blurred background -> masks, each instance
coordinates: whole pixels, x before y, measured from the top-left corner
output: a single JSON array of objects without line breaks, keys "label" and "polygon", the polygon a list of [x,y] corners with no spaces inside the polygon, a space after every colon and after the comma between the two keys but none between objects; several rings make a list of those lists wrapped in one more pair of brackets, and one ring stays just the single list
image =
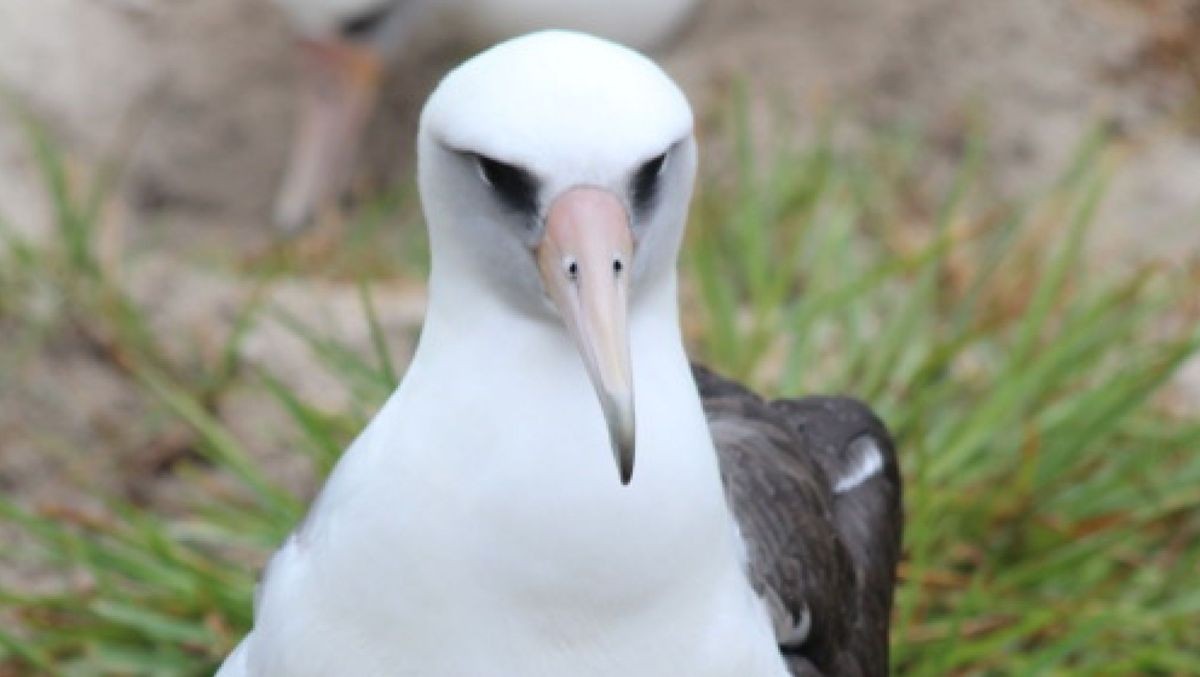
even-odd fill
[{"label": "blurred background", "polygon": [[[703,154],[699,191],[683,262],[686,329],[694,355],[772,395],[843,391],[872,401],[898,435],[907,485],[908,528],[893,640],[896,671],[905,674],[1200,674],[1200,201],[1200,2],[1193,0],[1012,0],[988,3],[944,0],[703,0],[653,24],[646,8],[580,12],[601,29],[641,44],[682,84],[694,103]],[[249,624],[255,571],[299,516],[325,471],[402,374],[422,322],[426,246],[413,183],[413,142],[420,105],[447,68],[513,27],[581,22],[570,14],[534,17],[529,0],[484,3],[421,17],[374,16],[368,3],[343,2],[328,14],[289,11],[266,0],[0,0],[0,674],[208,674]],[[326,180],[286,178],[312,86],[328,103],[333,58],[371,50],[385,62],[374,116],[362,115],[360,153],[335,159]],[[281,185],[312,183],[312,213],[281,219]],[[356,146],[346,131],[334,149]]]}]

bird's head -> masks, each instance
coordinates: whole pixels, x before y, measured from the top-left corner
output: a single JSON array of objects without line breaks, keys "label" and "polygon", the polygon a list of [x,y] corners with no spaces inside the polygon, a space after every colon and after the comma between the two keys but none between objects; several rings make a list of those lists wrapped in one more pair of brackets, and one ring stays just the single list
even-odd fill
[{"label": "bird's head", "polygon": [[563,328],[575,342],[598,396],[622,482],[628,483],[633,470],[635,427],[627,315],[640,299],[672,281],[697,163],[691,110],[682,92],[662,70],[638,52],[579,33],[548,31],[509,40],[467,61],[444,79],[423,108],[418,142],[420,190],[430,232],[435,278],[440,266],[499,299],[516,313]]}]

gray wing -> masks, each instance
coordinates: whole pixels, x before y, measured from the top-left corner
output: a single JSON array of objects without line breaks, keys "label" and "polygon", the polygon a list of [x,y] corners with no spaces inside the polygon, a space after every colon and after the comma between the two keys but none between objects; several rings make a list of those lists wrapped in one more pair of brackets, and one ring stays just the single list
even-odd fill
[{"label": "gray wing", "polygon": [[768,605],[783,654],[793,675],[886,675],[888,668],[888,628],[902,528],[899,475],[892,442],[886,429],[864,404],[848,398],[818,397],[768,402],[736,383],[695,365],[693,369],[718,454],[727,497],[749,552],[748,574],[755,590]]}]

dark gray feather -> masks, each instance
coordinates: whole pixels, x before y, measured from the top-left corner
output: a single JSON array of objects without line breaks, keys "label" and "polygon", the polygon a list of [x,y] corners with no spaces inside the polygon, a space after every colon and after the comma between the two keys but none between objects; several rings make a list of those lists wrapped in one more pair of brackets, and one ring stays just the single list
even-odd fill
[{"label": "dark gray feather", "polygon": [[888,663],[888,627],[901,533],[900,482],[893,445],[885,427],[864,404],[852,399],[821,397],[766,402],[747,389],[696,365],[694,372],[717,450],[727,497],[749,552],[748,575],[755,590],[768,604],[780,645],[793,675],[886,675]]}]

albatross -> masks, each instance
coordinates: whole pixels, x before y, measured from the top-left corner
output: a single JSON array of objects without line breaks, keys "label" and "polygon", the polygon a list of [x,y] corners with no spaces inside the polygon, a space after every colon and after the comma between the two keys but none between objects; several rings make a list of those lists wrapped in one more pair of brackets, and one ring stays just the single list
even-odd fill
[{"label": "albatross", "polygon": [[281,230],[292,233],[307,224],[324,202],[336,197],[346,186],[361,133],[373,109],[384,66],[402,56],[413,43],[434,35],[455,35],[477,42],[489,42],[538,29],[555,28],[584,30],[639,48],[653,47],[675,32],[690,13],[698,0],[425,0],[275,0],[297,32],[302,74],[300,119],[274,209],[274,221]]},{"label": "albatross", "polygon": [[698,161],[691,109],[682,92],[656,64],[629,48],[578,33],[553,31],[511,39],[465,62],[443,79],[423,109],[418,136],[418,182],[432,246],[428,309],[418,348],[401,384],[336,465],[303,522],[268,563],[256,594],[253,628],[224,663],[219,677],[336,675],[505,676],[707,676],[884,675],[888,664],[888,624],[901,531],[899,474],[889,433],[866,406],[850,398],[828,397],[767,401],[732,381],[688,362],[679,325],[676,265]]}]

